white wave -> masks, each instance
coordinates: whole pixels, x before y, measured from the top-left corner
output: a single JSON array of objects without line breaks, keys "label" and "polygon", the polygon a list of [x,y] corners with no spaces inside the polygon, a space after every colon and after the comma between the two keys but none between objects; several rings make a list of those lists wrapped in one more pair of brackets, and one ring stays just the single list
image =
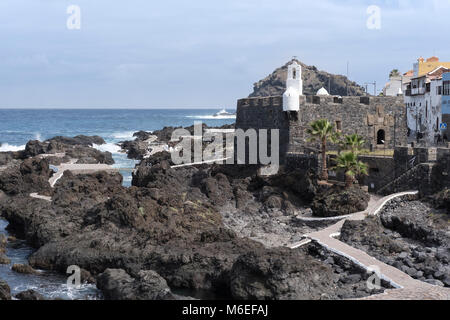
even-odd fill
[{"label": "white wave", "polygon": [[12,152],[25,150],[25,145],[18,146],[12,145],[10,145],[7,143],[0,145],[0,152],[8,152],[12,151]]},{"label": "white wave", "polygon": [[34,136],[34,140],[42,141],[42,137],[40,133],[36,133]]},{"label": "white wave", "polygon": [[121,149],[121,147],[114,143],[106,143],[108,144],[98,145],[94,144],[93,147],[98,150],[104,152],[109,152],[113,154],[122,154]]},{"label": "white wave", "polygon": [[134,139],[137,137],[133,137],[134,132],[132,131],[128,131],[126,132],[121,132],[113,133],[112,136],[115,139],[124,139],[131,140],[129,139]]},{"label": "white wave", "polygon": [[188,118],[200,119],[211,120],[221,120],[232,119],[236,119],[236,115],[221,115],[217,116],[213,115],[202,115],[198,116],[185,116]]}]

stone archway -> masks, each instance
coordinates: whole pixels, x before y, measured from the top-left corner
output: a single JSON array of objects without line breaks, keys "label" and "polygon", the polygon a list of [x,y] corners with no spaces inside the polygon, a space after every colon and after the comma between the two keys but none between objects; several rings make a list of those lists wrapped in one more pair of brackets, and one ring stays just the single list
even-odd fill
[{"label": "stone archway", "polygon": [[386,135],[385,130],[381,129],[377,131],[377,145],[385,145],[386,143]]}]

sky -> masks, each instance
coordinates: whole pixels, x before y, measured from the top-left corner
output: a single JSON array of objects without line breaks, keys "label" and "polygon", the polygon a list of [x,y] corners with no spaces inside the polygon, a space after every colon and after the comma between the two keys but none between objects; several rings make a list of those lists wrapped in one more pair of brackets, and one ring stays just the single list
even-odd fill
[{"label": "sky", "polygon": [[[388,80],[389,71],[396,68],[406,73],[418,58],[436,55],[444,61],[450,61],[450,44],[448,40],[450,0],[373,0],[369,1],[343,0],[183,0],[132,0],[122,1],[100,0],[0,0],[0,108],[60,107],[65,108],[167,108],[194,107],[235,108],[236,100],[252,93],[253,83],[263,78],[295,56],[304,63],[332,73],[346,74],[349,61],[349,78],[362,85],[376,81],[379,91]],[[374,28],[373,15],[367,11],[370,6],[380,7],[380,28]],[[79,20],[66,11],[71,4],[80,8]],[[68,29],[70,23],[80,21],[80,29]]]}]

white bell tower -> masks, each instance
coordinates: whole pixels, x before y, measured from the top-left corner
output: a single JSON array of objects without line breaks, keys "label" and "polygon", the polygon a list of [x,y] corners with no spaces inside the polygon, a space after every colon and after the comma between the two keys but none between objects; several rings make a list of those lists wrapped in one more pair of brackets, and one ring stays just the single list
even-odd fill
[{"label": "white bell tower", "polygon": [[302,68],[294,59],[288,67],[288,72],[286,84],[287,89],[283,95],[283,111],[300,111],[300,96],[303,95],[302,69]]}]

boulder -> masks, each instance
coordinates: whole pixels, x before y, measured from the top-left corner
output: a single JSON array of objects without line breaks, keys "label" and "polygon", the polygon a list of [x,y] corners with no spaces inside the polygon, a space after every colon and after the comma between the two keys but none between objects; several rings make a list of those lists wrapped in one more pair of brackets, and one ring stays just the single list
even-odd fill
[{"label": "boulder", "polygon": [[347,189],[342,187],[334,186],[323,192],[316,195],[312,203],[311,208],[315,217],[332,217],[351,214],[363,211],[367,209],[370,198],[369,194],[360,188],[356,186]]},{"label": "boulder", "polygon": [[108,269],[97,277],[97,286],[103,293],[105,299],[110,300],[170,300],[174,299],[170,289],[164,279],[155,272],[150,270],[140,271],[135,279],[133,278],[122,269]]},{"label": "boulder", "polygon": [[11,300],[11,290],[8,284],[0,279],[0,301],[3,300]]},{"label": "boulder", "polygon": [[28,158],[21,163],[20,166],[16,166],[8,169],[0,173],[0,190],[3,190],[7,195],[28,194],[35,192],[37,192],[43,195],[51,195],[52,190],[48,181],[52,173],[49,168],[49,164],[48,159]]},{"label": "boulder", "polygon": [[436,208],[441,209],[446,209],[448,214],[450,214],[450,189],[445,189],[431,197],[432,201],[432,202]]},{"label": "boulder", "polygon": [[24,291],[19,293],[15,295],[15,299],[16,298],[20,300],[30,300],[28,301],[37,300],[46,300],[44,296],[43,296],[39,293],[31,289],[30,290]]},{"label": "boulder", "polygon": [[276,300],[333,299],[333,294],[332,286],[334,281],[334,275],[332,270],[329,266],[299,252],[285,248],[278,249],[262,250],[248,253],[240,256],[235,263],[231,271],[231,292],[233,299],[254,300]]},{"label": "boulder", "polygon": [[0,254],[0,265],[6,265],[11,263],[11,260],[5,255],[1,253]]},{"label": "boulder", "polygon": [[21,264],[14,264],[12,267],[12,271],[23,274],[37,274],[39,273],[30,266],[31,265]]},{"label": "boulder", "polygon": [[6,252],[7,238],[2,234],[0,234],[0,254],[2,254]]}]

